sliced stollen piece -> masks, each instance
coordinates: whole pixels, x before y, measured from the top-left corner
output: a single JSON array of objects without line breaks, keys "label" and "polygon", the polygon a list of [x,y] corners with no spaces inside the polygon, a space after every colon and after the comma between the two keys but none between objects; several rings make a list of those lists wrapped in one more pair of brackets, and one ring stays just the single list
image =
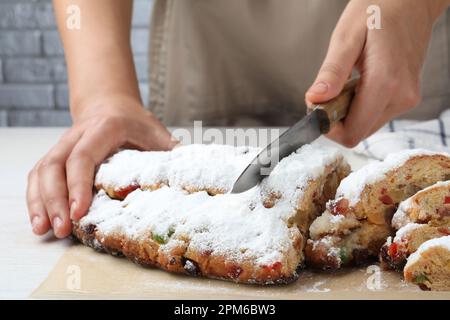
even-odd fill
[{"label": "sliced stollen piece", "polygon": [[364,262],[370,257],[378,257],[380,248],[392,232],[390,224],[392,216],[400,202],[413,195],[418,191],[439,181],[450,179],[450,154],[438,153],[417,149],[397,153],[389,155],[383,162],[374,162],[351,174],[342,181],[337,191],[335,200],[328,202],[326,212],[314,221],[310,228],[310,237],[306,249],[307,263],[318,268],[329,269],[336,269],[348,264]]},{"label": "sliced stollen piece", "polygon": [[400,271],[402,271],[406,263],[408,257],[418,249],[421,244],[431,239],[442,237],[450,235],[450,226],[438,226],[427,224],[408,223],[408,224],[398,230],[394,238],[388,237],[387,241],[382,247],[380,251],[380,261],[384,269],[394,269]]},{"label": "sliced stollen piece", "polygon": [[439,182],[418,192],[414,195],[401,203],[392,220],[392,226],[398,230],[394,238],[389,237],[387,241],[380,250],[380,259],[384,267],[398,270],[402,270],[409,255],[415,252],[422,243],[431,239],[450,235],[450,181]]},{"label": "sliced stollen piece", "polygon": [[418,192],[414,195],[402,202],[400,204],[392,219],[392,226],[397,230],[403,227],[409,223],[429,224],[438,226],[441,225],[446,225],[450,223],[450,181],[440,181]]},{"label": "sliced stollen piece", "polygon": [[[121,170],[117,155],[106,164],[109,168],[99,168],[102,176],[97,178],[100,188],[87,215],[74,226],[73,234],[84,243],[98,250],[109,252],[115,255],[124,255],[137,263],[147,266],[155,266],[168,271],[223,279],[246,283],[270,284],[292,282],[298,277],[297,270],[304,262],[303,250],[310,222],[322,211],[327,200],[333,197],[339,183],[351,170],[337,149],[307,145],[280,161],[269,176],[259,185],[241,194],[229,194],[213,193],[208,190],[229,190],[238,171],[233,165],[233,161],[224,161],[224,167],[218,157],[214,167],[198,161],[195,165],[188,165],[190,156],[177,155],[182,161],[171,161],[172,156],[161,156],[161,164],[154,157],[148,166],[165,167],[154,180],[144,178],[138,174],[128,174],[126,181],[118,182],[122,177],[114,177]],[[220,154],[220,146],[185,146],[171,152],[192,154],[192,149],[209,155],[210,147]],[[134,182],[139,186],[122,200],[107,190],[125,188]],[[241,154],[241,148],[231,152],[228,147],[223,147],[224,153]],[[207,180],[208,175],[223,178],[216,183]],[[141,170],[147,175],[151,170],[144,166]],[[237,159],[235,166],[241,168],[241,160]],[[142,153],[146,159],[150,159],[149,153]],[[154,181],[169,181],[157,185]],[[139,158],[140,154],[132,154],[133,158]],[[169,172],[177,172],[176,179]],[[140,158],[129,161],[145,161]],[[147,188],[148,184],[156,187]]]},{"label": "sliced stollen piece", "polygon": [[404,269],[404,276],[406,281],[414,283],[420,286],[421,289],[426,290],[450,291],[450,236],[446,236],[444,237],[438,238],[426,241],[418,248],[418,250],[409,257]]}]

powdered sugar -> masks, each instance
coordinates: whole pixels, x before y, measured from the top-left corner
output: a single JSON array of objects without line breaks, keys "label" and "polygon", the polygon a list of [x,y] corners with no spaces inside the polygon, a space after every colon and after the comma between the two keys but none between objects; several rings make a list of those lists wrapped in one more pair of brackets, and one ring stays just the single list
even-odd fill
[{"label": "powdered sugar", "polygon": [[169,152],[142,152],[131,150],[124,150],[114,155],[105,163],[101,165],[96,176],[96,185],[111,187],[116,190],[132,185],[149,186],[162,182],[174,186],[195,186],[202,189],[211,187],[226,191],[230,189],[240,173],[256,155],[260,149],[247,147],[237,147],[217,145],[186,145]]},{"label": "powdered sugar", "polygon": [[332,289],[326,288],[319,288],[322,286],[327,283],[325,282],[327,281],[319,281],[313,284],[312,288],[310,288],[305,291],[310,292],[330,292],[331,290]]},{"label": "powdered sugar", "polygon": [[308,186],[309,182],[316,179],[322,174],[325,167],[337,159],[343,157],[336,148],[325,148],[312,145],[305,145],[296,152],[281,160],[268,177],[262,182],[262,188],[266,193],[275,192],[281,193],[282,197],[290,199],[294,201],[301,201],[301,197],[305,188]]},{"label": "powdered sugar", "polygon": [[141,183],[144,180],[153,181],[151,182],[163,180],[166,174],[165,170],[165,165],[169,160],[170,156],[170,152],[142,152],[134,150],[123,150],[114,155],[101,165],[96,175],[95,183],[98,185],[111,186],[117,189]]},{"label": "powdered sugar", "polygon": [[406,238],[411,232],[419,228],[426,226],[426,225],[414,223],[408,223],[397,231],[393,241],[396,242],[400,242]]},{"label": "powdered sugar", "polygon": [[446,156],[450,156],[449,154],[443,153],[439,153],[421,149],[414,149],[412,150],[402,151],[388,155],[385,160],[381,162],[379,161],[371,163],[367,165],[359,170],[352,173],[342,181],[336,193],[336,198],[343,197],[349,200],[349,205],[354,206],[358,203],[360,196],[366,185],[375,183],[385,178],[390,171],[400,167],[413,157],[420,156],[442,155]]},{"label": "powdered sugar", "polygon": [[391,223],[392,227],[396,228],[394,229],[399,229],[408,224],[412,222],[407,212],[412,206],[412,199],[414,196],[411,197],[401,202],[396,212],[393,216]]},{"label": "powdered sugar", "polygon": [[446,236],[442,237],[429,240],[425,242],[421,245],[420,246],[417,251],[412,254],[408,259],[407,263],[405,266],[405,270],[412,266],[415,263],[421,258],[422,254],[429,250],[430,249],[436,247],[441,247],[446,249],[446,250],[450,251],[450,236]]},{"label": "powdered sugar", "polygon": [[[274,169],[271,175],[259,185],[243,193],[237,194],[220,194],[212,197],[203,191],[188,194],[182,187],[189,185],[201,188],[205,186],[229,190],[242,169],[253,159],[258,150],[223,146],[194,146],[179,147],[171,152],[148,152],[124,151],[112,157],[109,162],[101,167],[96,180],[98,184],[125,187],[134,182],[139,185],[152,184],[158,179],[167,180],[170,187],[164,186],[154,191],[137,189],[131,193],[123,201],[111,200],[102,190],[96,195],[88,215],[80,221],[81,225],[95,224],[100,234],[106,235],[117,233],[136,239],[148,236],[150,231],[154,239],[162,244],[161,250],[166,250],[175,244],[186,243],[190,248],[203,252],[225,256],[236,261],[250,260],[259,265],[269,265],[287,258],[287,253],[294,251],[294,240],[302,235],[296,227],[288,227],[287,220],[295,215],[297,202],[310,181],[319,177],[326,166],[336,162],[341,156],[336,149],[319,146],[305,146],[292,155],[282,160]],[[268,192],[276,192],[282,195],[273,208],[267,208],[263,206],[264,198]]]}]

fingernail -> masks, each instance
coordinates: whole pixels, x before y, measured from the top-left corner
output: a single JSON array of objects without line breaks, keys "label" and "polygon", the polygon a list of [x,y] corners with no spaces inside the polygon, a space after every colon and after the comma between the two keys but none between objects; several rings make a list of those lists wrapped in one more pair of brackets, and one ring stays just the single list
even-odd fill
[{"label": "fingernail", "polygon": [[70,207],[70,217],[73,221],[74,219],[74,213],[76,209],[77,205],[77,202],[75,201],[73,201]]},{"label": "fingernail", "polygon": [[62,226],[62,219],[59,217],[55,217],[53,220],[53,221],[52,225],[54,230],[56,231],[58,229]]},{"label": "fingernail", "polygon": [[32,229],[34,230],[39,226],[40,222],[40,217],[38,216],[34,216],[32,219],[31,223],[32,225]]},{"label": "fingernail", "polygon": [[325,94],[328,90],[328,86],[325,82],[321,81],[316,83],[307,91],[309,92],[317,94]]}]

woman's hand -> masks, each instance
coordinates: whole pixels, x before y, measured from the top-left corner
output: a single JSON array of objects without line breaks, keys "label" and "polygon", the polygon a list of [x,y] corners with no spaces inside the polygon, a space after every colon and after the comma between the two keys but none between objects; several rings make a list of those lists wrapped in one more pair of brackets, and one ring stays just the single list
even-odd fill
[{"label": "woman's hand", "polygon": [[27,200],[28,210],[33,232],[39,235],[45,234],[52,227],[57,238],[67,237],[71,231],[71,219],[78,220],[85,215],[91,203],[95,169],[102,162],[112,153],[121,147],[129,147],[144,150],[170,150],[176,143],[167,130],[151,113],[142,108],[139,101],[128,97],[110,96],[106,99],[102,98],[96,101],[85,101],[86,107],[84,112],[80,113],[80,117],[74,119],[73,127],[66,131],[58,143],[37,163],[28,175]]},{"label": "woman's hand", "polygon": [[[333,33],[325,60],[313,85],[306,94],[306,101],[308,105],[327,101],[337,96],[355,68],[359,71],[361,77],[353,103],[344,122],[340,123],[329,133],[328,137],[348,147],[352,147],[376,131],[391,119],[415,107],[420,102],[420,90],[419,86],[421,73],[434,22],[450,3],[450,0],[351,0],[342,15]],[[371,5],[378,5],[381,10],[381,29],[368,30],[366,9]]]},{"label": "woman's hand", "polygon": [[[68,236],[71,231],[71,220],[77,220],[86,214],[91,202],[95,170],[97,166],[120,147],[128,147],[144,150],[169,150],[176,144],[167,130],[153,115],[142,107],[130,43],[130,36],[132,9],[132,0],[111,1],[107,0],[54,0],[53,4],[64,49],[68,68],[71,112],[73,119],[73,127],[66,132],[59,141],[34,167],[29,174],[27,192],[27,202],[30,219],[34,233],[41,235],[53,227],[56,237],[61,238]],[[72,30],[66,26],[67,8],[74,5],[78,6],[82,15],[82,24],[80,30]]]}]

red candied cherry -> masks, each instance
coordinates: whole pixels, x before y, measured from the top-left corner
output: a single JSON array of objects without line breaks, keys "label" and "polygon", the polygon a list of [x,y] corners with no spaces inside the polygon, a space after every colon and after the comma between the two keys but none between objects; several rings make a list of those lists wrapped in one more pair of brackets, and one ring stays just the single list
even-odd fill
[{"label": "red candied cherry", "polygon": [[269,271],[273,271],[272,270],[276,271],[280,271],[282,266],[282,263],[278,261],[279,262],[276,262],[271,265],[265,266],[264,268]]},{"label": "red candied cherry", "polygon": [[380,200],[383,204],[387,205],[391,205],[395,203],[394,202],[390,196],[386,194],[384,194],[379,197],[379,202]]},{"label": "red candied cherry", "polygon": [[125,187],[118,189],[120,190],[115,191],[116,196],[121,199],[127,198],[125,197],[132,192],[140,187],[139,185],[131,185],[126,187]]},{"label": "red candied cherry", "polygon": [[450,204],[450,196],[445,196],[444,200],[444,204]]},{"label": "red candied cherry", "polygon": [[345,215],[345,214],[348,210],[349,206],[349,202],[348,199],[342,198],[337,201],[331,203],[330,210],[333,215]]},{"label": "red candied cherry", "polygon": [[388,255],[393,258],[397,256],[398,252],[398,244],[394,242],[394,243],[391,244],[388,249]]},{"label": "red candied cherry", "polygon": [[441,227],[437,229],[439,230],[438,231],[443,234],[446,235],[450,235],[450,227]]}]

